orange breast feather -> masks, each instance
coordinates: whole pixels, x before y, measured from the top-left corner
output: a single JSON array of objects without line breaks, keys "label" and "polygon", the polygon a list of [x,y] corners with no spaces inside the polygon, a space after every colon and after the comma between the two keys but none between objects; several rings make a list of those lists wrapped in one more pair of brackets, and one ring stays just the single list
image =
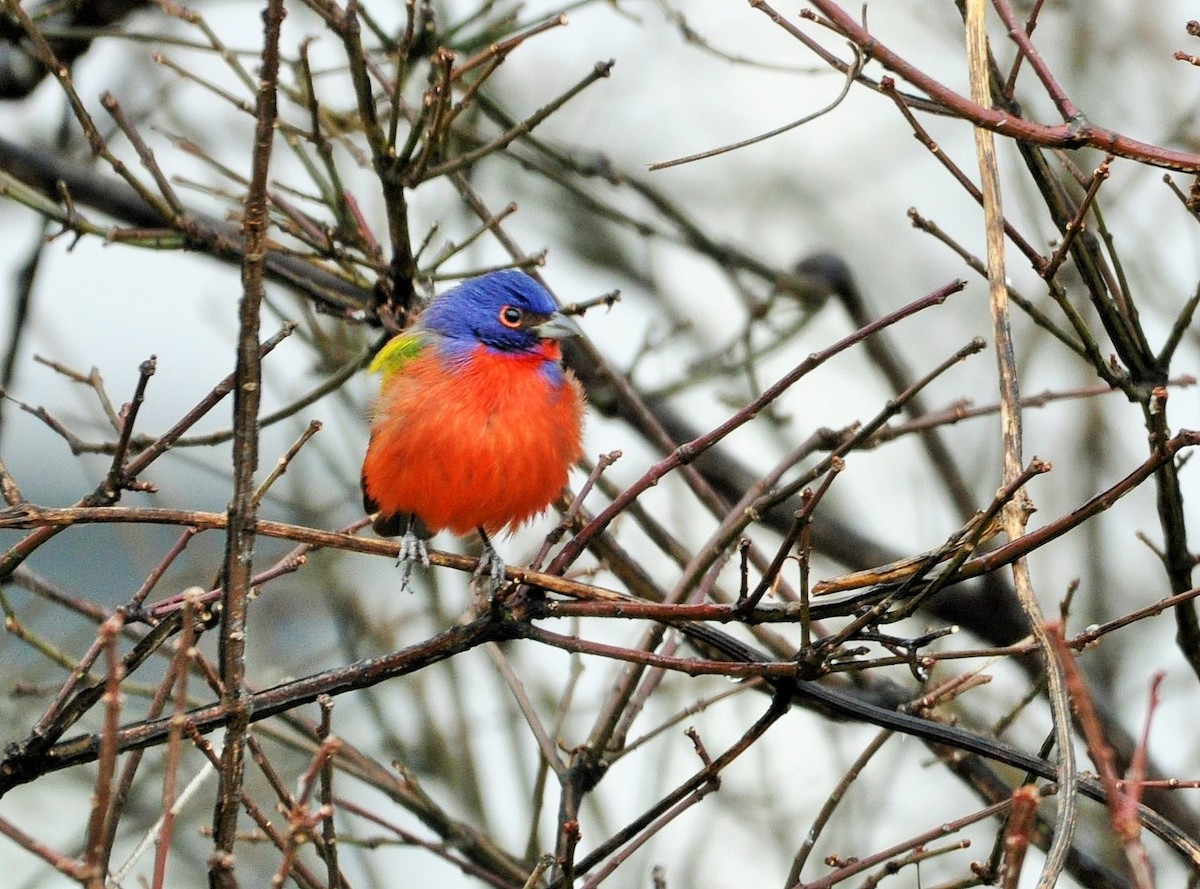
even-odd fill
[{"label": "orange breast feather", "polygon": [[433,531],[448,529],[459,536],[481,526],[490,534],[505,528],[511,531],[546,508],[565,487],[570,466],[580,457],[583,399],[578,381],[568,371],[559,383],[545,373],[546,361],[558,359],[558,343],[545,342],[536,354],[500,355],[479,346],[468,361],[449,372],[431,347],[385,381],[376,409],[372,435],[363,470],[365,490],[383,515],[414,513]]}]

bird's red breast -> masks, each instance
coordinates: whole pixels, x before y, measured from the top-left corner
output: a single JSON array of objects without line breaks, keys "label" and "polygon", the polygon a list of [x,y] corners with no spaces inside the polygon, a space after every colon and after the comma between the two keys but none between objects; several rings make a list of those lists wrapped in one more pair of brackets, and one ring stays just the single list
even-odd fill
[{"label": "bird's red breast", "polygon": [[463,361],[444,361],[432,344],[384,382],[376,409],[370,445],[363,466],[363,489],[382,515],[416,514],[432,532],[447,529],[460,536],[480,527],[491,534],[505,528],[511,531],[544,510],[566,486],[569,469],[581,457],[581,432],[584,401],[579,383],[571,373],[554,368],[560,356],[557,342],[546,340],[533,352],[503,353],[480,345]]}]

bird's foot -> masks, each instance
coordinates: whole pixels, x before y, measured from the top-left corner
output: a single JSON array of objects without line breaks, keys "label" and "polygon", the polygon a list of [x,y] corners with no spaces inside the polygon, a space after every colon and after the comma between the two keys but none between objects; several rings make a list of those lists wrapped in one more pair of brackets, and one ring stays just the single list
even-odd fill
[{"label": "bird's foot", "polygon": [[506,565],[502,557],[497,553],[483,529],[479,529],[482,541],[482,552],[477,566],[473,574],[473,583],[485,581],[488,595],[494,594],[506,581]]},{"label": "bird's foot", "polygon": [[402,591],[412,592],[411,577],[414,562],[419,561],[426,570],[431,566],[427,547],[425,541],[410,529],[400,538],[397,562],[397,566],[403,568],[401,587]]}]

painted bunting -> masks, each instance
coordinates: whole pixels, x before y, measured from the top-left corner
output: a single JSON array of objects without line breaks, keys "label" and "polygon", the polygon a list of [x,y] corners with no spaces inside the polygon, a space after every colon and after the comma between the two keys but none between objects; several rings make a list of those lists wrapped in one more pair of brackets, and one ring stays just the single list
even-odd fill
[{"label": "painted bunting", "polygon": [[502,270],[465,281],[432,300],[411,327],[385,344],[369,367],[383,376],[361,478],[364,506],[381,536],[403,535],[400,551],[407,585],[413,558],[429,564],[424,539],[445,528],[459,536],[478,530],[485,548],[476,574],[489,573],[493,587],[504,579],[504,565],[488,539],[502,529],[511,532],[546,509],[566,486],[569,468],[581,457],[581,435],[585,400],[577,378],[561,366],[560,338],[579,332],[559,311],[546,289],[522,271]]}]

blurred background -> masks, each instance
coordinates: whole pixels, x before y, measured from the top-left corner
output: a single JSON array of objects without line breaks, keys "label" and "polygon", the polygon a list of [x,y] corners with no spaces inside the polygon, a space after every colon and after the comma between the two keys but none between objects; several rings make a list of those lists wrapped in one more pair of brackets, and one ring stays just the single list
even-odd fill
[{"label": "blurred background", "polygon": [[[723,443],[720,459],[762,475],[817,430],[867,422],[897,393],[895,365],[913,382],[978,336],[989,348],[945,372],[921,393],[927,414],[999,401],[986,281],[943,241],[914,227],[911,209],[976,258],[985,256],[983,214],[883,94],[838,73],[757,8],[734,2],[437,2],[427,4],[434,42],[455,48],[460,61],[564,13],[567,20],[518,41],[480,89],[442,149],[456,157],[557,100],[604,61],[615,65],[520,138],[457,171],[492,214],[516,204],[502,226],[562,303],[583,303],[619,289],[620,300],[578,318],[588,343],[645,401],[695,435],[717,426],[810,354],[959,277],[964,291],[887,331],[888,369],[874,350],[857,346],[820,367]],[[132,397],[140,363],[156,355],[137,432],[159,436],[234,369],[240,266],[201,244],[129,245],[129,228],[157,228],[116,208],[117,173],[92,155],[58,81],[39,77],[10,5],[4,27],[0,273],[7,295],[0,333],[6,353],[0,456],[27,501],[43,506],[73,505],[103,481],[112,453],[74,453],[55,423],[89,444],[116,440],[98,389],[118,408]],[[114,153],[153,190],[153,180],[99,98],[111,92],[191,215],[236,224],[249,170],[262,4],[197,0],[189,23],[172,4],[130,4],[106,21],[73,20],[70,4],[22,4],[61,52],[77,49],[70,80]],[[538,750],[494,658],[480,649],[336,700],[334,731],[377,763],[405,768],[442,811],[525,861],[554,848],[556,789],[542,790]],[[371,295],[380,267],[350,243],[343,263],[277,228],[282,253],[342,275],[342,308],[274,279],[268,285],[264,337],[294,319],[300,327],[264,360],[264,415],[326,392],[261,430],[260,478],[314,419],[322,424],[263,500],[261,517],[335,531],[362,518],[358,479],[375,382],[358,368],[383,336]],[[607,882],[624,886],[783,885],[818,810],[877,729],[794,710],[722,775],[722,786],[639,847]],[[935,549],[992,500],[1002,481],[999,421],[993,413],[940,426],[944,463],[912,434],[853,451],[817,512],[813,581]],[[412,645],[458,622],[473,602],[460,572],[424,572],[417,595],[401,595],[393,560],[325,549],[263,589],[250,608],[249,681],[258,689]],[[25,738],[97,631],[81,601],[107,611],[129,600],[181,536],[176,525],[74,525],[38,549],[3,586],[10,633],[0,640],[2,741]],[[1064,90],[1092,123],[1153,145],[1200,153],[1200,71],[1172,54],[1200,52],[1186,28],[1190,3],[1051,2],[1040,6],[1034,41]],[[286,4],[279,128],[270,174],[272,195],[344,233],[318,185],[335,173],[388,262],[387,210],[361,127],[344,46],[317,4]],[[1095,368],[1014,305],[1013,325],[1022,394],[1090,392],[1024,410],[1024,454],[1054,465],[1030,484],[1033,529],[1055,521],[1131,472],[1149,457],[1143,407],[1105,388]],[[721,679],[666,675],[635,719],[629,742],[692,710],[652,741],[619,754],[581,809],[582,854],[621,828],[700,766],[684,727],[694,725],[711,754],[735,742],[767,705],[764,696]],[[1103,247],[1154,351],[1161,348],[1198,285],[1200,227],[1158,167],[1118,157],[1098,194]],[[1029,558],[1042,609],[1053,616],[1074,583],[1068,632],[1113,620],[1175,593],[1159,556],[1165,535],[1151,481]],[[1149,747],[1155,769],[1182,780],[1200,777],[1197,674],[1175,643],[1176,624],[1169,611],[1114,632],[1079,660],[1115,725],[1139,735],[1152,675],[1166,673]],[[818,879],[827,857],[860,858],[973,811],[980,801],[920,744],[896,737],[870,762],[826,827],[802,879]],[[513,884],[460,868],[465,840],[350,774],[336,792],[398,830],[335,806],[346,886]],[[452,279],[513,261],[498,237],[485,232],[449,173],[407,190],[420,297],[444,290]],[[621,664],[513,642],[503,655],[565,752],[584,744]],[[140,478],[156,490],[125,493],[122,505],[223,512],[231,495],[228,403],[221,403]],[[960,95],[970,94],[957,5],[889,1],[845,10],[900,56]],[[949,705],[943,717],[985,732],[1020,705],[1003,738],[1036,752],[1051,725],[1035,671],[1003,657],[938,663],[928,683],[977,668],[993,680]],[[64,855],[80,855],[96,771],[91,765],[48,775],[0,799],[0,814]],[[584,453],[623,452],[603,477],[617,491],[636,481],[663,453],[595,384]],[[998,139],[1006,220],[1046,257],[1062,236],[1013,144]],[[675,473],[637,502],[687,554],[702,551],[720,521]],[[33,160],[97,185],[97,198],[74,197],[92,233],[66,230],[14,187]],[[165,885],[200,885],[216,778],[210,776],[179,815]],[[891,885],[971,885],[970,862],[987,860],[1002,822],[986,820],[961,831],[974,845],[904,868]],[[127,860],[159,816],[163,758],[148,754],[118,828],[111,868]],[[225,540],[213,530],[195,535],[158,581],[149,601],[217,583]],[[645,523],[625,514],[609,529],[634,562],[664,590],[678,582],[681,568]],[[1186,325],[1170,366],[1169,429],[1200,428],[1200,400],[1185,378],[1196,373],[1200,337]],[[959,118],[916,112],[942,153],[978,182],[972,127]],[[5,886],[52,887],[74,883],[18,844],[0,839]],[[294,724],[260,724],[273,761],[293,789],[313,750]],[[362,2],[364,42],[387,72],[396,66],[380,36],[404,33],[405,4]],[[1065,330],[1069,327],[1036,270],[1009,244],[1009,287]],[[267,885],[280,859],[274,846],[251,834],[238,845],[241,885]],[[600,619],[550,626],[592,640],[635,646],[645,626]],[[527,565],[559,518],[553,512],[499,545],[509,564]],[[1070,260],[1056,279],[1110,355],[1086,282]],[[139,718],[168,662],[159,657],[127,682],[124,722]],[[1098,806],[1081,813],[1090,853],[1119,872],[1121,858]],[[799,17],[806,4],[779,0],[775,9],[845,63],[855,59],[843,38]],[[1015,90],[1026,119],[1062,122],[1027,65]],[[825,108],[828,113],[757,144],[658,171],[648,167],[766,133]],[[1068,162],[1090,177],[1103,153],[1046,151],[1063,190],[1080,199]],[[972,625],[936,644],[937,651],[1004,645],[979,610]],[[401,94],[414,114],[433,76],[428,53],[414,53]],[[328,168],[314,145],[302,45],[332,151]],[[1187,867],[1151,838],[1146,841],[1163,885],[1184,885]],[[1182,516],[1194,527],[1200,484],[1186,461],[1178,472]],[[572,571],[601,587],[626,588],[594,553]],[[934,611],[891,628],[908,638],[962,620]],[[988,25],[1001,72],[1010,70],[1014,49],[992,9]],[[744,532],[771,555],[785,529],[763,520]],[[294,544],[260,538],[255,569],[274,565]],[[736,596],[739,564],[733,551],[715,586]],[[264,775],[251,768],[247,787],[275,815]],[[797,265],[816,254],[854,284]],[[184,749],[180,782],[201,772],[203,756]],[[902,666],[882,672],[917,696],[921,687]],[[144,857],[116,885],[150,884]],[[1194,820],[1200,804],[1193,788],[1173,797]],[[1073,873],[1061,885],[1117,885]],[[613,495],[600,490],[584,503],[593,514]],[[1033,886],[1041,860],[1033,851],[1023,884]],[[887,71],[866,59],[862,74],[876,81]],[[30,532],[1,531],[6,550]],[[570,354],[586,381],[588,351]],[[1166,174],[1184,196],[1193,178]],[[70,733],[99,729],[99,711]],[[446,534],[436,548],[470,550]],[[37,192],[61,210],[62,192]],[[215,659],[215,632],[200,647]]]}]

